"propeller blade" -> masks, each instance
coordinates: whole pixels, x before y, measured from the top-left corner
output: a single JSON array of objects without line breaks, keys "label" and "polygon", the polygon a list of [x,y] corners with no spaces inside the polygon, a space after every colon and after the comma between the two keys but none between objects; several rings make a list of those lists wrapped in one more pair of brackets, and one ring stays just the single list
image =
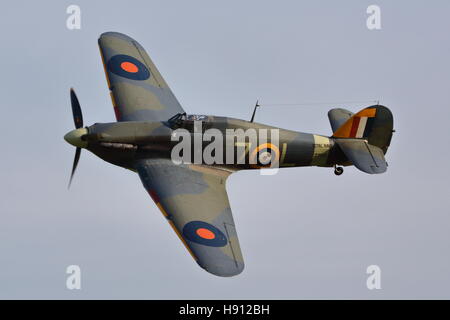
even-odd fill
[{"label": "propeller blade", "polygon": [[72,108],[73,116],[75,127],[77,129],[83,127],[83,120],[81,108],[79,101],[77,97],[73,88],[71,88],[70,91],[71,104]]},{"label": "propeller blade", "polygon": [[69,183],[68,185],[68,189],[69,189],[75,172],[80,158],[81,152],[81,148],[78,147],[77,146],[72,169],[72,170]]}]

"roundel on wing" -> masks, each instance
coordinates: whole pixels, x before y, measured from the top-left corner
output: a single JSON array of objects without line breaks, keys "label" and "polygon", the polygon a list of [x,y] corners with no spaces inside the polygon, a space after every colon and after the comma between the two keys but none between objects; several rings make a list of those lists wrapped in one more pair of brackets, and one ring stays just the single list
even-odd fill
[{"label": "roundel on wing", "polygon": [[115,55],[108,60],[107,66],[108,70],[117,75],[133,80],[145,80],[150,77],[150,73],[147,67],[141,62],[135,58],[128,55]]},{"label": "roundel on wing", "polygon": [[216,227],[211,224],[201,221],[192,221],[183,226],[183,236],[187,239],[193,242],[208,246],[217,247],[224,247],[227,243],[227,239],[223,232]]}]

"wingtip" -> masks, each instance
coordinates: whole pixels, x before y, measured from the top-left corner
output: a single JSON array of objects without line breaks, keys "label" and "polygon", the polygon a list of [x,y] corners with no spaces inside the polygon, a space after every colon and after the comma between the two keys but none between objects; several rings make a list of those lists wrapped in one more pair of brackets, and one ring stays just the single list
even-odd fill
[{"label": "wingtip", "polygon": [[100,35],[98,40],[100,41],[102,38],[109,37],[113,37],[122,38],[120,39],[135,41],[134,39],[127,35],[123,33],[112,31],[108,31],[106,32],[105,32]]},{"label": "wingtip", "polygon": [[223,266],[219,265],[213,265],[205,266],[201,264],[198,262],[199,266],[210,274],[221,277],[233,277],[238,275],[242,273],[245,267],[244,263],[243,262],[239,263],[236,267]]}]

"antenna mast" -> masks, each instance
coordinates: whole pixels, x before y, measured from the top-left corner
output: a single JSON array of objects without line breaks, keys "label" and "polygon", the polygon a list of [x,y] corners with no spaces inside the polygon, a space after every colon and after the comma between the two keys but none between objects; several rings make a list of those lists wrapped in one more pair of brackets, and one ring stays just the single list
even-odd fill
[{"label": "antenna mast", "polygon": [[253,122],[254,120],[255,114],[258,107],[260,107],[259,102],[258,104],[258,100],[257,100],[254,108],[252,116],[250,122]]}]

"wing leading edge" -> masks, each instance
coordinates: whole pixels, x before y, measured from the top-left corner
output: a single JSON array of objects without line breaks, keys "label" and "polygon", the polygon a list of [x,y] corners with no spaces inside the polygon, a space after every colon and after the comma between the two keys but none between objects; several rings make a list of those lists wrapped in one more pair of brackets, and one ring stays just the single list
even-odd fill
[{"label": "wing leading edge", "polygon": [[100,51],[104,66],[112,101],[116,115],[117,121],[166,121],[174,115],[178,113],[184,113],[183,109],[152,61],[142,46],[138,42],[124,34],[113,32],[108,32],[102,34],[98,40]]},{"label": "wing leading edge", "polygon": [[244,265],[243,259],[229,202],[225,187],[226,179],[230,173],[223,170],[191,165],[174,165],[171,160],[157,159],[147,159],[138,161],[136,168],[143,184],[146,189],[188,250],[199,265],[207,271],[215,275],[227,277],[236,275],[242,272]]}]

